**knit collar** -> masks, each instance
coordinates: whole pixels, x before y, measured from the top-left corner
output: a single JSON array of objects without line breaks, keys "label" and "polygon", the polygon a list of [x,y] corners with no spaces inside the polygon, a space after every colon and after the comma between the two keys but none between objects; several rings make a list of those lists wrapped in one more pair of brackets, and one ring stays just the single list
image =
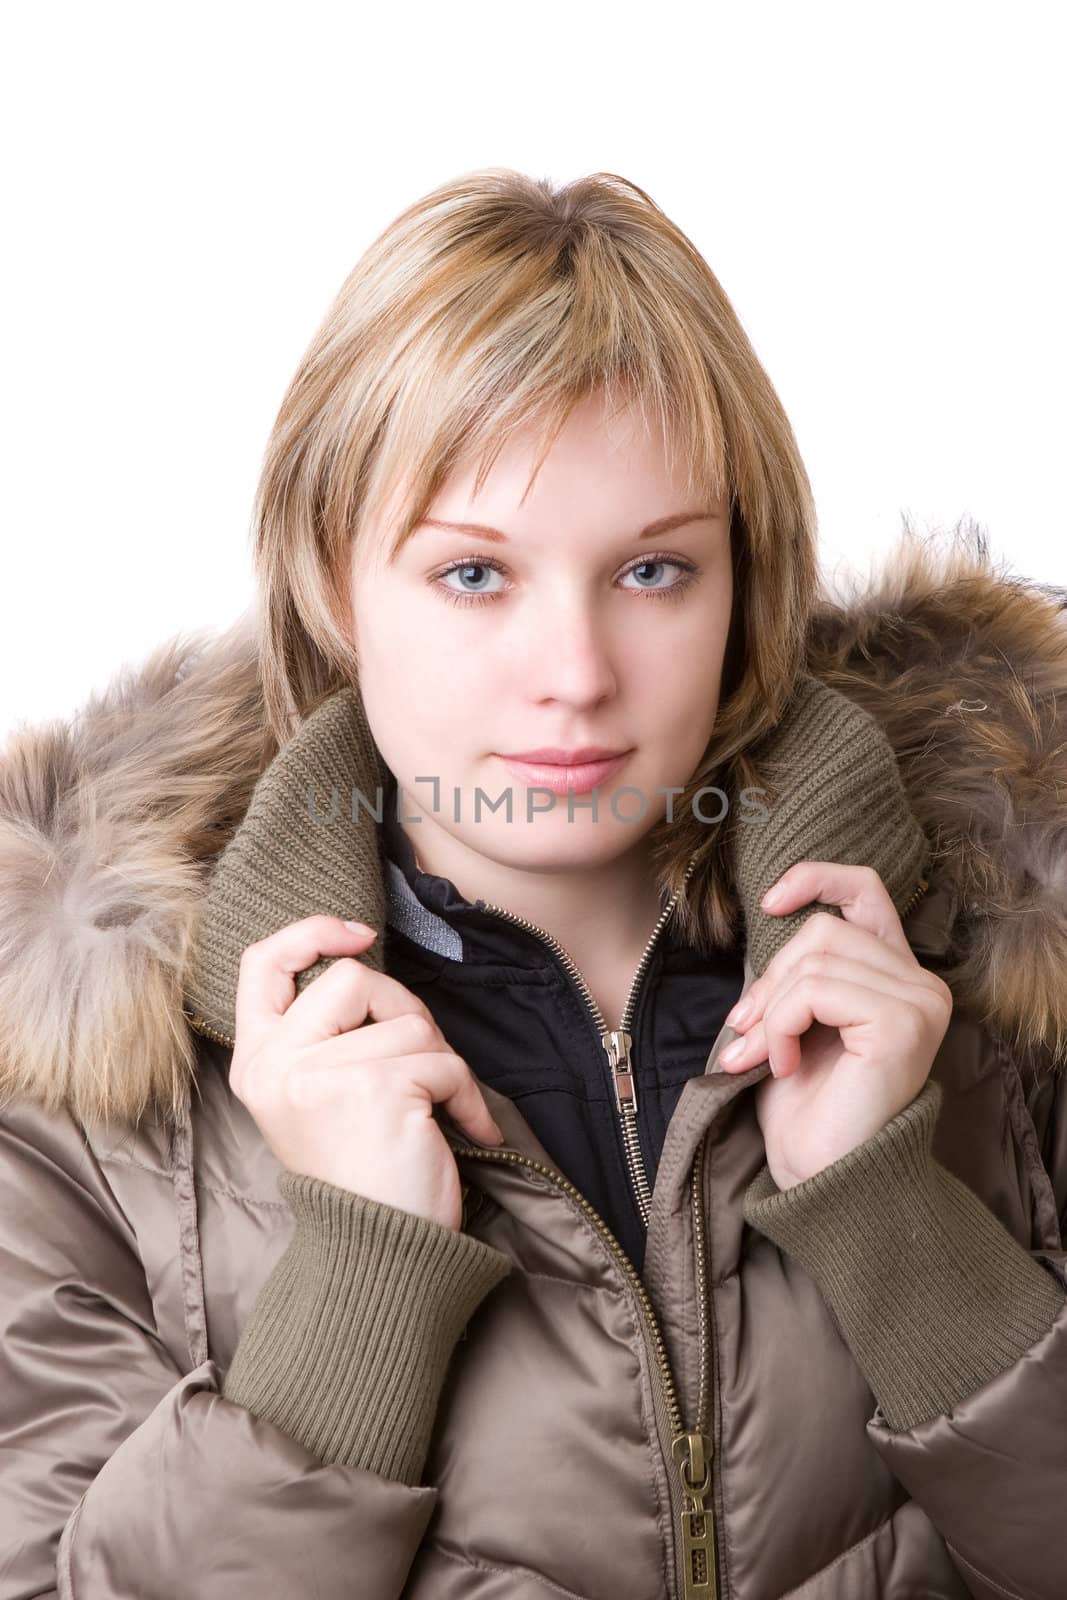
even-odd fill
[{"label": "knit collar", "polygon": [[[379,832],[391,778],[369,731],[358,692],[346,688],[322,703],[274,758],[256,785],[248,810],[211,874],[187,989],[188,1015],[199,1030],[229,1042],[234,1036],[234,1003],[240,958],[245,947],[290,922],[317,913],[356,918],[382,930],[386,920],[388,858]],[[818,901],[787,917],[771,917],[758,906],[764,891],[796,860],[811,859],[861,863],[877,869],[900,913],[910,909],[926,887],[927,840],[907,800],[894,752],[873,717],[845,695],[805,673],[771,738],[763,743],[763,766],[779,793],[773,808],[734,830],[732,850],[748,955],[757,974],[810,913],[823,908]],[[450,880],[416,871],[411,886],[449,919],[484,915],[460,896]],[[933,948],[947,932],[952,906],[936,899],[919,926]],[[329,964],[326,957],[297,976],[298,992]],[[361,959],[375,969],[383,969],[381,937]]]}]

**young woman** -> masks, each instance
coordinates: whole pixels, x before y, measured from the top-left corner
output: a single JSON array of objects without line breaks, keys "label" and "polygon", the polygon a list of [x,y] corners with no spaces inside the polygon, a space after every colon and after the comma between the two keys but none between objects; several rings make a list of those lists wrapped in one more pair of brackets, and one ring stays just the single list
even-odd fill
[{"label": "young woman", "polygon": [[73,718],[16,734],[0,768],[2,1115],[0,1122],[0,1598],[634,1599],[1062,1596],[1067,1472],[1067,926],[1060,796],[1067,781],[1064,597],[992,571],[981,546],[938,554],[907,540],[869,593],[836,603],[819,593],[811,491],[786,416],[720,285],[689,241],[635,185],[602,173],[563,188],[492,168],[433,191],[389,226],[345,282],[283,400],[256,499],[259,606],[220,639],[172,639]]}]

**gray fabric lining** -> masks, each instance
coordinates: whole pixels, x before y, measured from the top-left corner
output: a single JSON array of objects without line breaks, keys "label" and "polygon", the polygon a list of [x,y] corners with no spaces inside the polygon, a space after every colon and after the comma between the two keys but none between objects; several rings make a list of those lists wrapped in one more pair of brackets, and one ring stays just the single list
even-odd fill
[{"label": "gray fabric lining", "polygon": [[463,961],[463,943],[460,934],[444,919],[424,906],[407,881],[402,870],[395,862],[387,859],[384,863],[386,869],[387,923],[422,947],[458,962]]}]

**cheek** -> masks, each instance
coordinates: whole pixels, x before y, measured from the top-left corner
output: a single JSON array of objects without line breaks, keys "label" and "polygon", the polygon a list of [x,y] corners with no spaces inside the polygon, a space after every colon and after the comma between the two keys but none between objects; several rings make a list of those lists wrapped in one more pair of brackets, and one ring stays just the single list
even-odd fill
[{"label": "cheek", "polygon": [[664,705],[664,714],[675,721],[689,717],[699,722],[703,717],[709,724],[713,721],[724,662],[729,613],[719,616],[720,609],[704,608],[686,620],[686,625],[665,641],[651,635],[633,663],[637,675],[635,684],[652,690],[654,699]]},{"label": "cheek", "polygon": [[676,639],[667,660],[656,650],[642,659],[634,686],[635,703],[641,704],[650,748],[657,752],[657,763],[671,774],[662,781],[673,783],[686,782],[702,756],[712,736],[718,712],[725,645],[725,621],[721,631],[706,613],[699,626],[687,631],[684,639]]},{"label": "cheek", "polygon": [[[416,774],[447,779],[460,754],[479,748],[479,734],[488,735],[486,714],[494,694],[493,680],[480,669],[476,652],[456,650],[453,644],[431,637],[429,631],[413,627],[408,623],[392,632],[377,629],[368,637],[361,661],[361,690],[372,733],[390,769],[409,785]],[[416,793],[429,792],[426,785],[419,785]]]},{"label": "cheek", "polygon": [[403,643],[394,648],[389,669],[409,699],[414,714],[425,720],[435,720],[453,728],[474,725],[502,692],[502,678],[488,651],[476,648],[454,634],[435,635],[428,629],[411,629],[405,634]]}]

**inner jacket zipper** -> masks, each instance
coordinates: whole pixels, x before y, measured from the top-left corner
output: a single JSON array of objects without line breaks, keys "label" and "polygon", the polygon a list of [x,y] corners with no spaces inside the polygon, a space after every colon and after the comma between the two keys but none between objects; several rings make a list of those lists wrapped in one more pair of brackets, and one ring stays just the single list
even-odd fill
[{"label": "inner jacket zipper", "polygon": [[[660,1435],[666,1421],[676,1473],[667,1473],[678,1536],[675,1547],[676,1589],[682,1600],[719,1600],[712,1466],[715,1443],[708,1430],[713,1368],[716,1360],[714,1314],[707,1288],[707,1253],[703,1206],[706,1139],[698,1145],[690,1177],[690,1201],[694,1248],[700,1351],[700,1385],[695,1427],[686,1431],[662,1330],[643,1281],[608,1224],[576,1186],[548,1166],[517,1151],[445,1138],[455,1153],[490,1162],[527,1167],[552,1183],[574,1202],[605,1241],[634,1292],[640,1310],[643,1336],[660,1380],[652,1392]],[[588,1000],[613,1069],[620,1116],[633,1118],[636,1114],[627,1023],[631,1018],[634,996],[655,941],[677,902],[677,890],[661,913],[634,975],[619,1031],[604,1029],[602,1013],[572,958],[551,934],[517,915],[483,902],[483,907],[529,929],[553,948]],[[634,1126],[632,1140],[626,1140],[627,1151],[637,1153],[630,1170],[637,1196],[648,1195],[647,1179]],[[236,1040],[201,1017],[186,1011],[186,1019],[195,1030],[232,1049]],[[930,886],[923,876],[899,914],[902,921]],[[687,883],[696,865],[696,856],[688,864],[683,882]],[[650,1197],[641,1210],[647,1225]],[[630,1081],[620,1092],[619,1077]],[[614,1042],[613,1035],[625,1041],[624,1047]]]},{"label": "inner jacket zipper", "polygon": [[[662,910],[634,973],[618,1029],[610,1029],[577,964],[563,946],[550,934],[527,919],[491,903],[481,902],[480,907],[532,932],[551,948],[574,981],[590,1010],[610,1067],[632,1189],[644,1225],[647,1231],[651,1208],[651,1194],[637,1129],[637,1093],[632,1064],[632,1036],[630,1031],[636,996],[654,946],[678,899],[677,890]],[[698,860],[695,855],[688,864],[683,881],[687,884]]]}]

